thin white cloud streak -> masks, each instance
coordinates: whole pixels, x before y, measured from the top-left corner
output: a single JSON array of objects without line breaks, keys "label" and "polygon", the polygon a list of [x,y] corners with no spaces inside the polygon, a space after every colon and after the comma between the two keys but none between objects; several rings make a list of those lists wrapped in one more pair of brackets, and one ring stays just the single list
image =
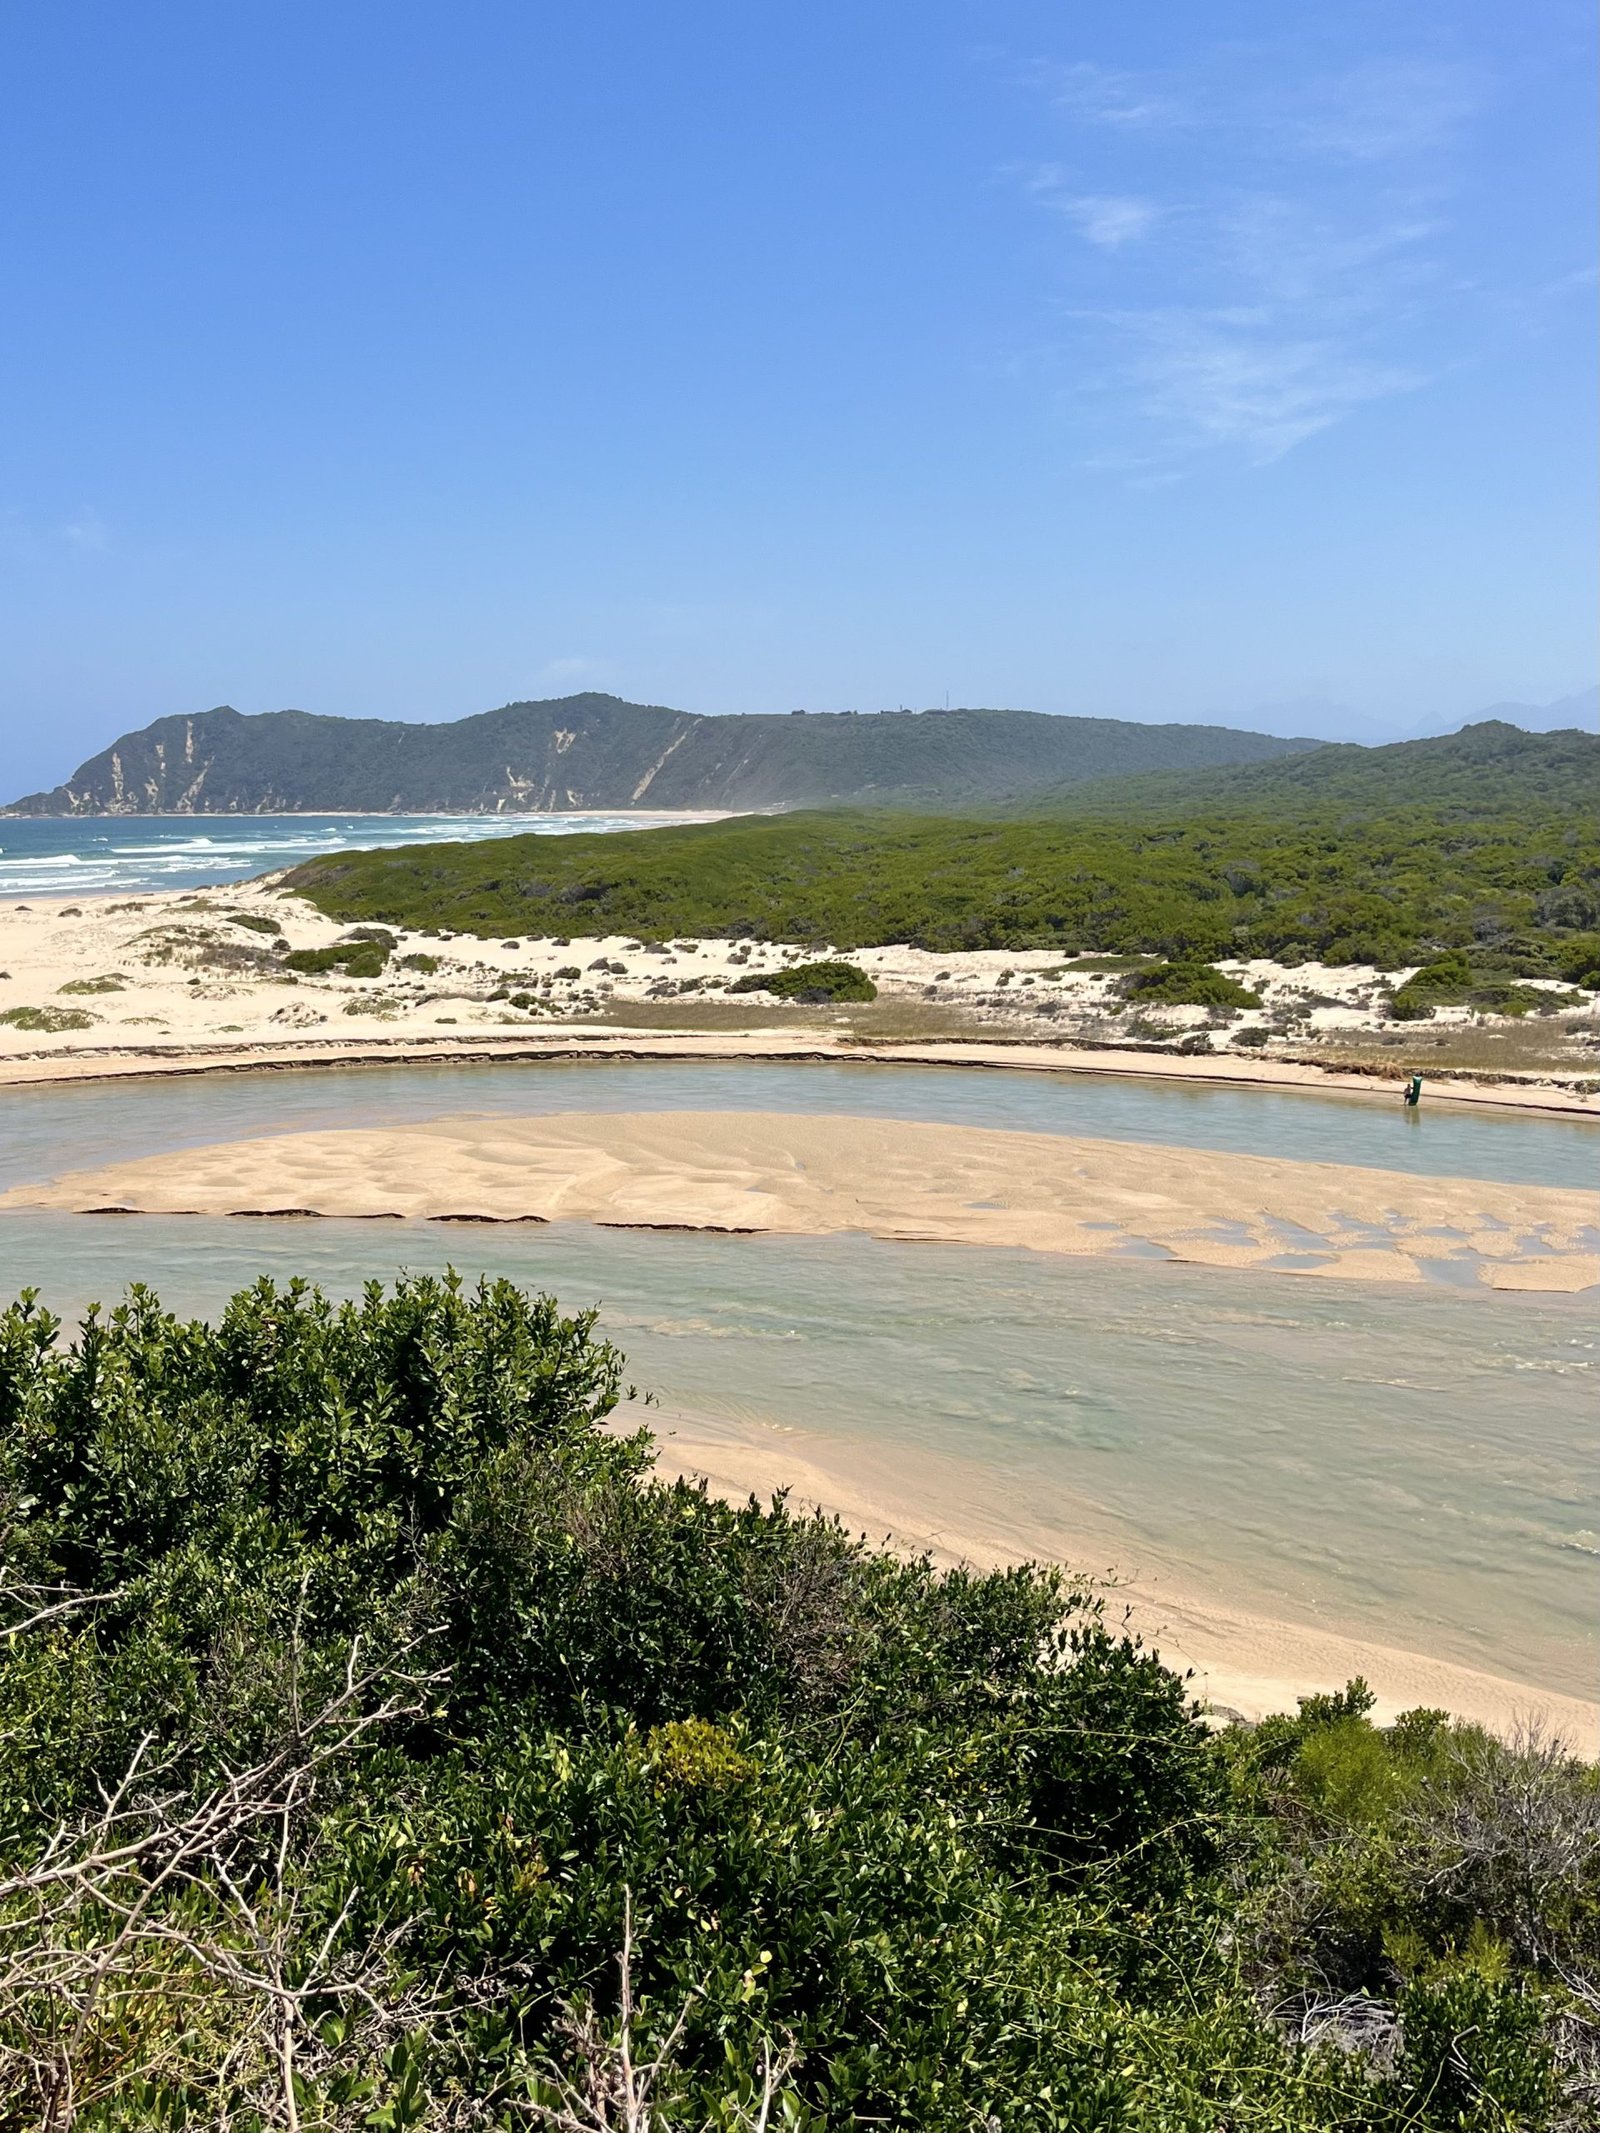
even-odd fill
[{"label": "thin white cloud streak", "polygon": [[1274,127],[1283,143],[1304,153],[1369,164],[1434,153],[1448,146],[1480,108],[1484,97],[1476,71],[1465,66],[1400,59],[1377,59],[1343,74],[1312,83],[1300,98],[1290,100]]},{"label": "thin white cloud streak", "polygon": [[1133,337],[1142,345],[1131,366],[1149,416],[1166,428],[1180,447],[1224,446],[1241,449],[1252,464],[1267,466],[1364,405],[1418,389],[1430,381],[1424,371],[1358,358],[1334,341],[1277,337],[1271,331],[1253,332],[1236,322],[1180,311],[1165,315],[1147,314],[1129,322]]},{"label": "thin white cloud streak", "polygon": [[1185,108],[1146,77],[1111,69],[1086,60],[1063,64],[1042,62],[1036,70],[1036,77],[1044,84],[1056,106],[1087,122],[1112,127],[1134,129],[1185,123]]},{"label": "thin white cloud streak", "polygon": [[1087,241],[1103,249],[1113,250],[1148,233],[1162,212],[1154,202],[1131,195],[1087,194],[1071,192],[1061,166],[1046,163],[1025,174],[1024,187],[1031,196],[1069,221]]},{"label": "thin white cloud streak", "polygon": [[[1265,466],[1368,405],[1425,387],[1438,370],[1400,350],[1450,285],[1437,254],[1449,177],[1446,151],[1482,103],[1473,70],[1401,58],[1375,59],[1345,71],[1297,78],[1283,50],[1224,50],[1208,78],[1126,73],[1083,60],[1036,70],[1035,79],[1073,126],[1121,136],[1117,148],[1079,150],[1073,164],[1039,164],[1023,178],[1026,194],[1104,252],[1125,258],[1131,302],[1071,307],[1081,330],[1070,356],[1078,373],[1077,400],[1135,424],[1141,441],[1089,460],[1150,486],[1209,450],[1226,450]],[[1169,179],[1176,154],[1188,186],[1182,201],[1083,184],[1109,152],[1125,172],[1132,154]]]},{"label": "thin white cloud streak", "polygon": [[86,551],[99,551],[107,548],[109,536],[104,521],[92,505],[83,505],[61,529],[61,538],[71,546]]}]

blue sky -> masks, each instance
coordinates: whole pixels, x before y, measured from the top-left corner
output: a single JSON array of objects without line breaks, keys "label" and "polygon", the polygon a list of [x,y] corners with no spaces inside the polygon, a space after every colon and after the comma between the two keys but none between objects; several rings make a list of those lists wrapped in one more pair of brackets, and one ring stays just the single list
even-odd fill
[{"label": "blue sky", "polygon": [[52,781],[120,728],[211,703],[437,718],[585,686],[707,711],[965,703],[1387,736],[1506,697],[1542,702],[1592,683],[1593,37],[1587,3],[1061,0],[809,0],[806,6],[411,0],[13,0],[0,17],[0,255],[7,326],[0,348],[0,784]]}]

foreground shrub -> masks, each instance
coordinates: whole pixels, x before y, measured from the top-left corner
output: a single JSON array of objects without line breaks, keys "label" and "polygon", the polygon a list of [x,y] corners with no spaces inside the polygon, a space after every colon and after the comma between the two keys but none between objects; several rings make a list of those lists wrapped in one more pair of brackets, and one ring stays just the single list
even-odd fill
[{"label": "foreground shrub", "polygon": [[[583,1316],[501,1284],[414,1279],[339,1305],[301,1283],[243,1291],[212,1326],[175,1319],[142,1289],[73,1338],[28,1298],[0,1319],[0,2123],[118,2127],[845,2127],[1118,2129],[1400,2127],[1533,2124],[1566,2075],[1550,2042],[1593,1933],[1591,1773],[1552,1750],[1541,1765],[1429,1713],[1380,1736],[1359,1690],[1217,1741],[1199,1724],[1184,1685],[1055,1571],[945,1572],[869,1549],[831,1521],[652,1480],[650,1439],[616,1428],[622,1362]],[[1316,1976],[1371,1998],[1404,2041],[1375,2056],[1307,2042],[1271,2009]]]}]

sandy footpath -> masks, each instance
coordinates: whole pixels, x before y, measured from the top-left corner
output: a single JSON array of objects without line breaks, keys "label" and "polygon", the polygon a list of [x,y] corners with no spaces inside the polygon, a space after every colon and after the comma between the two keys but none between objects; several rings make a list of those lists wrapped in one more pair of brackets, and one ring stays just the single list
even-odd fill
[{"label": "sandy footpath", "polygon": [[[1280,1056],[1286,1044],[1368,1037],[1380,1026],[1382,987],[1371,969],[1243,962],[1224,965],[1260,993],[1264,1006],[1216,1022],[1196,1008],[1123,1009],[1113,973],[1065,964],[1043,952],[976,951],[939,955],[903,946],[853,951],[889,1005],[953,1018],[966,1034],[862,1044],[843,1020],[761,1024],[762,995],[749,998],[755,1026],[732,1031],[694,1030],[693,1009],[728,1000],[728,985],[806,960],[817,948],[724,940],[497,939],[390,929],[395,948],[377,977],[289,970],[290,951],[334,947],[349,931],[267,881],[201,891],[0,904],[0,1086],[138,1075],[446,1059],[563,1057],[860,1058],[1351,1089],[1389,1102],[1408,1061],[1397,1052],[1394,1083]],[[1428,1099],[1600,1115],[1600,1093],[1582,1075],[1517,1083],[1429,1080]],[[1132,1048],[1178,1038],[1194,1049],[1182,1054]],[[651,1026],[623,1028],[632,1009],[648,1009]],[[685,1028],[660,1025],[681,1002]]]},{"label": "sandy footpath", "polygon": [[[1275,1710],[1292,1710],[1299,1695],[1338,1689],[1358,1673],[1375,1689],[1380,1722],[1416,1706],[1443,1708],[1502,1732],[1537,1716],[1588,1755],[1600,1754],[1600,1705],[1344,1629],[1284,1619],[1183,1589],[1157,1573],[1120,1575],[1098,1535],[1065,1525],[990,1479],[976,1460],[919,1453],[914,1461],[870,1442],[666,1409],[648,1417],[660,1441],[658,1471],[705,1479],[716,1494],[736,1502],[788,1488],[796,1507],[818,1506],[873,1541],[984,1569],[1030,1559],[1104,1568],[1107,1617],[1115,1624],[1126,1609],[1131,1626],[1178,1671],[1194,1670],[1194,1692],[1215,1708],[1253,1720]],[[630,1412],[616,1426],[633,1428],[638,1418]]]},{"label": "sandy footpath", "polygon": [[612,1225],[815,1236],[861,1231],[886,1240],[1009,1247],[1064,1254],[1131,1254],[1339,1279],[1421,1281],[1430,1276],[1499,1288],[1568,1292],[1600,1284],[1600,1194],[1125,1142],[884,1119],[728,1111],[441,1119],[397,1129],[343,1129],[237,1141],[78,1172],[0,1196],[0,1206],[139,1213],[502,1221],[580,1220]]}]

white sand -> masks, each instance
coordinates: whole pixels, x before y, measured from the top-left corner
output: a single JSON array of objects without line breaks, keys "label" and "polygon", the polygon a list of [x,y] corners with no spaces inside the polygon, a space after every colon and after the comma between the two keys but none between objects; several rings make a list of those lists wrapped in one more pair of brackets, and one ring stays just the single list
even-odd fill
[{"label": "white sand", "polygon": [[0,1195],[0,1205],[148,1213],[279,1214],[512,1221],[574,1219],[611,1224],[818,1236],[861,1231],[883,1239],[1011,1247],[1077,1255],[1152,1249],[1191,1263],[1352,1279],[1423,1280],[1428,1262],[1451,1261],[1487,1284],[1567,1292],[1600,1283],[1600,1194],[1140,1144],[883,1119],[734,1111],[442,1119],[398,1129],[322,1131],[246,1140],[96,1168]]}]

